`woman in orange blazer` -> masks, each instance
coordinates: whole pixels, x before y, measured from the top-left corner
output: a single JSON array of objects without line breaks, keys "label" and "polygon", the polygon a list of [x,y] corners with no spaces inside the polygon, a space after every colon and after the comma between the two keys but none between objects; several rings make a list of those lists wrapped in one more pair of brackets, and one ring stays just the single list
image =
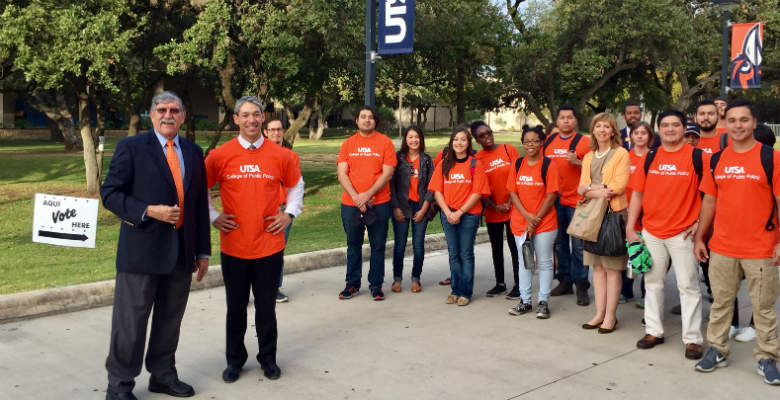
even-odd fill
[{"label": "woman in orange blazer", "polygon": [[[590,129],[592,138],[589,144],[590,151],[583,160],[579,194],[588,199],[603,198],[609,199],[609,206],[614,213],[621,215],[623,219],[627,219],[628,200],[625,192],[630,176],[630,155],[622,146],[622,141],[615,118],[611,114],[601,113],[593,118]],[[583,264],[593,266],[593,278],[596,307],[596,314],[591,321],[583,325],[583,329],[598,329],[599,333],[611,333],[617,326],[616,312],[622,287],[622,271],[626,269],[628,256],[610,257],[600,256],[584,251],[583,256]]]}]

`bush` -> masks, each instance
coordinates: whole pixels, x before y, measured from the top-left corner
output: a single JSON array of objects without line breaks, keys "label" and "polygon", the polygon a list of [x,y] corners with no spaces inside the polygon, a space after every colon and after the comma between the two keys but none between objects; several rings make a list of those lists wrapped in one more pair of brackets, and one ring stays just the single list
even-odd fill
[{"label": "bush", "polygon": [[30,127],[31,125],[29,121],[25,119],[16,119],[15,121],[14,128],[17,129],[24,129]]},{"label": "bush", "polygon": [[484,115],[481,111],[477,110],[467,110],[465,114],[466,120],[469,121],[473,121],[480,120],[484,119]]},{"label": "bush", "polygon": [[378,117],[381,124],[376,128],[379,130],[385,130],[389,127],[394,126],[397,120],[394,114],[394,111],[386,107],[380,107],[377,111]]},{"label": "bush", "polygon": [[105,123],[105,129],[107,130],[111,130],[116,128],[116,124],[111,120],[106,120]]},{"label": "bush", "polygon": [[195,131],[211,131],[216,129],[217,124],[212,122],[205,118],[201,118],[194,121],[194,125]]},{"label": "bush", "polygon": [[496,124],[498,124],[502,129],[506,126],[507,122],[503,118],[499,117],[495,119]]}]

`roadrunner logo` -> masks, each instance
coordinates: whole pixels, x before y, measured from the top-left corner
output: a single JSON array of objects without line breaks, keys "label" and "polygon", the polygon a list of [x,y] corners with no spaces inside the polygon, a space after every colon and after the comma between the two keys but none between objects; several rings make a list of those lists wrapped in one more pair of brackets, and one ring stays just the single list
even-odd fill
[{"label": "roadrunner logo", "polygon": [[[731,67],[732,71],[731,80],[731,87],[735,89],[761,88],[762,44],[762,23],[755,23],[753,24],[738,24],[734,26],[734,36],[732,44],[733,52],[737,48],[741,48],[741,51],[734,56],[732,52]],[[749,28],[742,39],[741,43],[738,42],[740,33],[744,32],[744,28]]]}]

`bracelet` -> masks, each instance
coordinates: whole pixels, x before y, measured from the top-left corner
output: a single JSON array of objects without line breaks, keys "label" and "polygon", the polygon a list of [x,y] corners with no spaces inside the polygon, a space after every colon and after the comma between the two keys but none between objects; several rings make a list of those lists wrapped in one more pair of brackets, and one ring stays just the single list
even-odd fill
[{"label": "bracelet", "polygon": [[587,191],[591,191],[591,188],[592,184],[589,184],[587,190]]}]

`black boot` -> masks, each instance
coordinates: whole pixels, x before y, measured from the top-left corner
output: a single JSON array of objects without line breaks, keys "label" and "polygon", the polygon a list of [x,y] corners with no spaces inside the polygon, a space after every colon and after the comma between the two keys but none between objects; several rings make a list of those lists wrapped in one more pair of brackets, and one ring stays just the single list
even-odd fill
[{"label": "black boot", "polygon": [[571,283],[565,283],[567,282],[560,280],[558,286],[551,290],[550,296],[558,296],[565,295],[574,294]]},{"label": "black boot", "polygon": [[575,281],[577,301],[577,304],[581,306],[587,306],[590,304],[589,299],[588,290],[590,287],[590,283],[586,280],[579,281]]}]

